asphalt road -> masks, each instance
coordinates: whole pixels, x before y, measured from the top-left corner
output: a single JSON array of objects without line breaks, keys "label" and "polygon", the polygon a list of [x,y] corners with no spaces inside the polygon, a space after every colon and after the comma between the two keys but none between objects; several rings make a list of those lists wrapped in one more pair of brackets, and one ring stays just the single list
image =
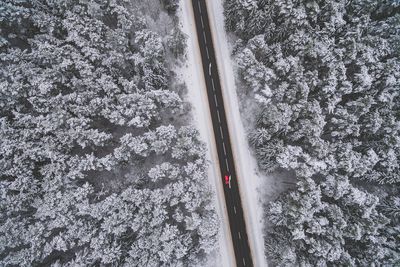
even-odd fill
[{"label": "asphalt road", "polygon": [[[231,233],[237,266],[253,266],[246,228],[238,185],[228,129],[223,100],[213,44],[205,0],[192,0],[197,32],[201,54],[209,104],[210,108],[219,161],[220,168],[226,203]],[[230,187],[226,185],[224,179],[225,175],[231,175]],[[240,178],[245,179],[245,177]]]}]

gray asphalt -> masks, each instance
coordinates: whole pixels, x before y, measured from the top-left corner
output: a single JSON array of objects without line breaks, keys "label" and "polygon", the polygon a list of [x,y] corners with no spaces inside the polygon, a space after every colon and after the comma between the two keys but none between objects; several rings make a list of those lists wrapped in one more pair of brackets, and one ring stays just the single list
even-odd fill
[{"label": "gray asphalt", "polygon": [[[215,137],[219,162],[227,209],[237,266],[253,266],[246,228],[238,185],[228,129],[220,83],[211,33],[205,0],[192,0],[197,32],[203,65],[204,74]],[[225,175],[231,175],[231,188],[225,184],[224,179]],[[246,179],[246,177],[241,177],[241,179]]]}]

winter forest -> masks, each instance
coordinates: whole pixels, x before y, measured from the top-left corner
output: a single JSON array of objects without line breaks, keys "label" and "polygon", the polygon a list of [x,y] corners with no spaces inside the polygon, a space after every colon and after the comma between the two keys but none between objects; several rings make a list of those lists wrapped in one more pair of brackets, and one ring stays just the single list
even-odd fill
[{"label": "winter forest", "polygon": [[267,258],[270,264],[280,266],[400,266],[400,260],[400,29],[400,2],[396,0],[306,0],[226,0],[224,6],[226,29],[236,38],[233,54],[239,76],[240,90],[243,98],[249,99],[255,104],[254,119],[248,138],[261,169],[267,173],[291,173],[295,178],[295,184],[274,200],[265,204],[264,236]]},{"label": "winter forest", "polygon": [[179,29],[176,13],[177,1],[129,0],[62,0],[2,0],[0,4],[0,208],[0,266],[195,266],[216,249],[219,220],[211,201],[211,191],[206,178],[205,146],[199,140],[197,131],[190,123],[190,107],[184,100],[185,86],[176,79],[173,69],[182,60],[185,48],[185,37]]}]

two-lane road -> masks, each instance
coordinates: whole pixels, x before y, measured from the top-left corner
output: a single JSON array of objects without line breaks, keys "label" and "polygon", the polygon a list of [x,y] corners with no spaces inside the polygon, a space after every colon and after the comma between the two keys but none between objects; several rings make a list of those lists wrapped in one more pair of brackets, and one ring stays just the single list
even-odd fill
[{"label": "two-lane road", "polygon": [[[223,100],[220,82],[215,56],[213,43],[205,0],[192,0],[197,32],[203,65],[204,75],[214,131],[220,168],[226,203],[231,233],[237,266],[253,266],[246,228],[238,185],[233,156],[230,141]],[[226,175],[231,176],[231,181],[230,186],[226,184],[224,178]]]}]

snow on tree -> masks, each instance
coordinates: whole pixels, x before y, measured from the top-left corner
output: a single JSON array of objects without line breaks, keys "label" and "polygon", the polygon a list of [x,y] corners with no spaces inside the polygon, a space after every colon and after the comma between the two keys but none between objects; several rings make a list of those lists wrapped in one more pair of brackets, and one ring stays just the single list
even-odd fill
[{"label": "snow on tree", "polygon": [[[171,40],[150,29],[138,3],[123,1],[89,1],[5,0],[0,3],[0,197],[0,255],[0,266],[90,266],[94,265],[155,266],[185,266],[200,262],[209,253],[216,249],[217,217],[211,202],[210,190],[206,183],[206,166],[204,146],[200,141],[196,130],[182,122],[164,122],[163,114],[181,115],[182,109],[181,96],[172,90],[170,65],[166,49]],[[198,215],[195,225],[188,229],[185,218]],[[176,7],[176,1],[165,1],[166,8],[172,12]],[[167,30],[179,36],[178,21]],[[177,40],[175,46],[181,45],[182,40]]]},{"label": "snow on tree", "polygon": [[[249,135],[249,140],[255,151],[260,168],[268,172],[279,170],[293,171],[300,181],[307,180],[309,184],[316,183],[310,191],[315,192],[315,197],[301,194],[305,189],[299,185],[292,191],[283,194],[272,206],[279,215],[269,212],[265,219],[271,220],[274,227],[270,234],[274,241],[266,239],[270,258],[279,265],[358,265],[365,266],[398,263],[400,253],[396,247],[400,246],[395,218],[389,215],[388,209],[378,209],[386,200],[398,195],[398,185],[400,177],[400,153],[399,102],[400,82],[399,1],[356,1],[230,0],[224,1],[225,27],[239,38],[234,46],[233,53],[246,102],[253,101],[256,113],[253,128]],[[320,212],[328,212],[330,208],[338,212],[337,218],[348,224],[347,232],[332,236],[317,234],[318,240],[304,231],[301,215],[309,215],[309,225],[316,229],[326,227],[326,220],[320,218]],[[348,208],[359,214],[370,213],[370,229],[351,214],[345,214]],[[321,206],[313,213],[309,214],[312,205]],[[342,190],[332,190],[343,185]]]},{"label": "snow on tree", "polygon": [[388,247],[390,236],[386,236],[385,232],[390,220],[377,211],[378,197],[353,187],[346,178],[329,176],[324,181],[320,187],[311,179],[306,179],[299,181],[297,190],[284,196],[276,202],[272,203],[268,210],[269,228],[266,240],[268,252],[271,259],[279,265],[307,265],[311,266],[346,265],[364,266],[369,265],[391,264],[395,253],[393,248]]}]

